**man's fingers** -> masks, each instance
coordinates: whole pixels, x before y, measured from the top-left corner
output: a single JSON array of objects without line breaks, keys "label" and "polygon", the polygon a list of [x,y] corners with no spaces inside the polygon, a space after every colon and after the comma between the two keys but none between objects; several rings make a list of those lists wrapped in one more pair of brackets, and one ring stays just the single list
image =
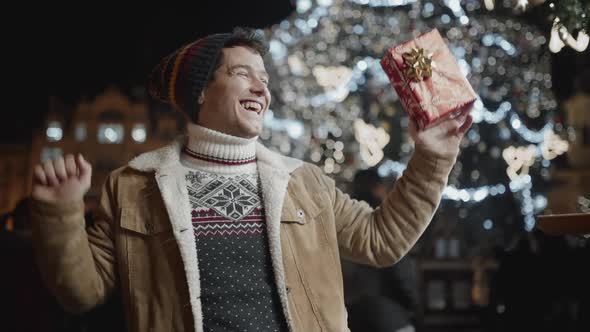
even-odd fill
[{"label": "man's fingers", "polygon": [[72,154],[68,154],[65,158],[65,166],[67,174],[68,177],[77,176],[78,174],[78,168],[77,168],[74,156]]},{"label": "man's fingers", "polygon": [[66,172],[64,159],[63,157],[59,157],[55,159],[54,158],[53,162],[55,173],[57,177],[60,182],[67,180],[67,172]]},{"label": "man's fingers", "polygon": [[463,108],[460,112],[456,117],[462,116],[465,117],[470,113],[473,107],[473,105],[472,105],[468,107],[463,107]]},{"label": "man's fingers", "polygon": [[441,136],[445,137],[449,135],[449,134],[453,134],[458,130],[461,125],[461,122],[456,118],[448,118],[433,127],[429,128],[430,129],[438,131],[436,133],[435,131],[435,136],[439,137]]},{"label": "man's fingers", "polygon": [[461,127],[462,123],[460,120],[461,119],[453,119],[451,123],[447,132],[447,134],[456,134],[460,127]]},{"label": "man's fingers", "polygon": [[414,139],[418,131],[418,127],[416,122],[412,117],[408,118],[409,124],[408,122],[410,136]]},{"label": "man's fingers", "polygon": [[53,163],[51,160],[47,161],[43,164],[43,168],[47,181],[50,186],[56,186],[60,183],[59,182],[56,176],[54,168]]},{"label": "man's fingers", "polygon": [[32,195],[35,199],[39,199],[44,200],[48,197],[52,197],[54,189],[50,187],[44,186],[35,186],[37,187],[33,187]]},{"label": "man's fingers", "polygon": [[448,120],[443,122],[446,128],[445,129],[445,133],[453,135],[458,134],[463,127],[467,121],[467,116],[468,118],[469,114],[468,110],[463,110],[463,111],[453,118],[448,119]]},{"label": "man's fingers", "polygon": [[76,159],[76,163],[80,171],[80,177],[82,178],[90,175],[91,173],[91,165],[85,160],[81,154],[78,154]]},{"label": "man's fingers", "polygon": [[47,186],[48,182],[47,183],[47,178],[44,171],[42,166],[38,164],[37,164],[34,169],[34,180],[35,182],[44,186]]},{"label": "man's fingers", "polygon": [[78,167],[80,171],[79,178],[82,184],[88,187],[90,186],[91,182],[91,178],[92,168],[90,164],[85,160],[81,154],[78,154],[76,158],[76,162]]},{"label": "man's fingers", "polygon": [[468,108],[466,108],[461,111],[461,112],[455,119],[463,123],[470,114],[470,109]]},{"label": "man's fingers", "polygon": [[465,134],[469,129],[471,126],[473,122],[473,117],[470,115],[468,115],[463,123],[458,130],[457,133],[461,135]]}]

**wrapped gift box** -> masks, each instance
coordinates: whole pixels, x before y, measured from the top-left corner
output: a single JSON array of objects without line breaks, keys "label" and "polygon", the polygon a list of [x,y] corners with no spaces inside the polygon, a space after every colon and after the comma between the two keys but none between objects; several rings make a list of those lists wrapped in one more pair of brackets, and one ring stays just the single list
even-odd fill
[{"label": "wrapped gift box", "polygon": [[538,216],[538,227],[544,232],[550,235],[581,235],[586,237],[590,237],[590,213],[572,213],[570,214],[566,214],[544,215]]},{"label": "wrapped gift box", "polygon": [[467,108],[471,108],[477,97],[473,89],[461,71],[455,59],[444,42],[438,30],[434,29],[402,44],[389,49],[381,61],[381,65],[391,81],[398,95],[405,110],[416,122],[421,130],[438,122],[447,117],[460,112]]}]

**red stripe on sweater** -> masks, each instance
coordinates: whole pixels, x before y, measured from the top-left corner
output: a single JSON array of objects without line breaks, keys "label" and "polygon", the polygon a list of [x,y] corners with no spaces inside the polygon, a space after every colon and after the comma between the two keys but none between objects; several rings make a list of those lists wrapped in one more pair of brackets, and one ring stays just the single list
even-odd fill
[{"label": "red stripe on sweater", "polygon": [[191,157],[196,159],[203,160],[209,162],[225,165],[236,166],[248,164],[256,162],[256,158],[247,159],[243,160],[225,160],[217,159],[214,157],[203,155],[195,152],[185,147],[183,151],[185,153]]}]

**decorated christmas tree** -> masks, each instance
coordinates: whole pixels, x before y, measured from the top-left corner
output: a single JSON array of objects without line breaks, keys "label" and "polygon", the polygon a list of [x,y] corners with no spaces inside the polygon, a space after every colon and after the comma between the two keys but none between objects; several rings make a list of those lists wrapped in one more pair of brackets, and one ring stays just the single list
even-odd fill
[{"label": "decorated christmas tree", "polygon": [[[552,159],[568,150],[567,130],[561,122],[560,111],[552,93],[548,40],[537,28],[512,15],[500,16],[484,6],[484,2],[473,0],[416,1],[411,0],[298,0],[295,14],[267,31],[270,41],[269,69],[272,78],[271,91],[274,99],[267,117],[267,128],[261,137],[271,148],[318,165],[346,191],[357,170],[376,166],[382,176],[400,176],[414,148],[408,134],[408,118],[379,62],[388,49],[431,29],[438,29],[478,96],[472,112],[474,124],[464,139],[462,152],[451,174],[438,217],[457,221],[471,252],[476,252],[481,243],[506,245],[515,233],[534,229],[535,216],[547,206],[546,193]],[[483,236],[491,241],[481,241]]]}]

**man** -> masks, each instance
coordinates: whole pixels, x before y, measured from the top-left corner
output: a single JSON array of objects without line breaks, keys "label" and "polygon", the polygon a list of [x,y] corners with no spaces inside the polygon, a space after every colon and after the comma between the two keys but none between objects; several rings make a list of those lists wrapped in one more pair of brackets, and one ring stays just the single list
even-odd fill
[{"label": "man", "polygon": [[102,302],[116,290],[120,291],[125,303],[127,322],[131,331],[347,331],[339,255],[357,262],[378,266],[390,265],[401,258],[417,240],[433,216],[449,173],[458,153],[460,140],[472,121],[466,113],[421,132],[411,129],[416,149],[406,171],[379,209],[374,210],[366,204],[349,198],[336,188],[334,182],[315,166],[270,151],[256,141],[271,100],[263,58],[267,48],[263,38],[251,30],[236,29],[233,34],[210,35],[183,47],[164,59],[151,75],[150,94],[186,113],[190,120],[187,136],[164,148],[141,155],[110,175],[104,186],[99,212],[92,227],[84,228],[82,198],[90,186],[91,166],[81,155],[56,159],[36,167],[33,211],[38,261],[47,283],[63,305],[72,311],[84,311]]}]

